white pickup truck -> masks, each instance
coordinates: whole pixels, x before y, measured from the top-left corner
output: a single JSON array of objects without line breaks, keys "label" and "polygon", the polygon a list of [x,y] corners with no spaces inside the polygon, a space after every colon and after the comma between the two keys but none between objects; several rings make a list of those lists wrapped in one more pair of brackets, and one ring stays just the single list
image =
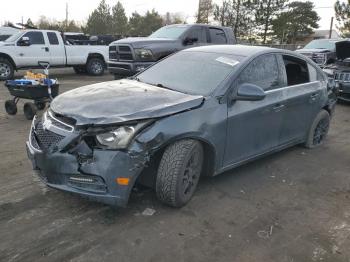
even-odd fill
[{"label": "white pickup truck", "polygon": [[5,80],[13,78],[15,70],[28,68],[37,68],[39,60],[49,62],[51,67],[73,67],[76,73],[87,73],[95,76],[102,75],[104,72],[108,58],[108,46],[78,45],[72,45],[63,39],[60,32],[47,30],[25,30],[13,35],[6,40],[0,43],[0,80]]}]

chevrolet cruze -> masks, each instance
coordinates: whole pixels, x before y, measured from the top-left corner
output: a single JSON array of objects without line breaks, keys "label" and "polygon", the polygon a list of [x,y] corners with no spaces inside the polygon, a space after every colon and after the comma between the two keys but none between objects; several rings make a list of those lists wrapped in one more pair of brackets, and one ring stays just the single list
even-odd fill
[{"label": "chevrolet cruze", "polygon": [[299,144],[312,148],[322,144],[327,134],[336,99],[324,73],[313,61],[294,52],[260,47],[234,45],[191,48],[177,53],[163,60],[130,79],[100,83],[75,89],[56,97],[42,117],[33,119],[26,150],[33,166],[44,183],[53,188],[75,193],[100,202],[124,207],[136,182],[153,187],[160,201],[170,206],[181,207],[191,199],[201,176],[214,176],[265,155]]}]

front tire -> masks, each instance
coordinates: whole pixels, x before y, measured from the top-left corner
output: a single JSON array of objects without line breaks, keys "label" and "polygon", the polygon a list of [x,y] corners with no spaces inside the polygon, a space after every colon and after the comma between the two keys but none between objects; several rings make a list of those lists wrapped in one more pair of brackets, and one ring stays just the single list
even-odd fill
[{"label": "front tire", "polygon": [[0,58],[0,81],[3,81],[8,80],[13,78],[14,74],[14,67],[13,65],[8,59],[4,58]]},{"label": "front tire", "polygon": [[330,117],[329,113],[325,110],[321,110],[314,120],[311,127],[306,141],[304,145],[305,147],[310,149],[314,148],[323,144],[325,139],[327,136],[329,129],[330,121]]},{"label": "front tire", "polygon": [[100,58],[92,58],[90,59],[89,59],[86,65],[86,69],[88,73],[89,74],[95,76],[100,76],[104,74],[105,66],[105,65],[104,61]]},{"label": "front tire", "polygon": [[176,142],[168,147],[165,151],[161,159],[158,170],[156,181],[156,193],[159,200],[167,205],[174,207],[181,207],[188,203],[192,197],[197,186],[202,169],[204,152],[203,151],[203,147],[200,142],[189,139]]}]

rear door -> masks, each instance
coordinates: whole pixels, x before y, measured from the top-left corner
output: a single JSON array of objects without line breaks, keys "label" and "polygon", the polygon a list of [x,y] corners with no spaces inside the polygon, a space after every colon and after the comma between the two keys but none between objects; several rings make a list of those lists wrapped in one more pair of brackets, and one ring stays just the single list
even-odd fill
[{"label": "rear door", "polygon": [[259,56],[255,59],[243,70],[234,83],[233,92],[235,92],[241,84],[249,83],[257,85],[264,89],[266,93],[266,97],[261,101],[236,101],[228,105],[227,131],[226,146],[224,161],[224,167],[231,166],[272,150],[279,145],[279,138],[283,112],[283,106],[280,102],[282,94],[283,78],[279,69],[275,54],[267,54]]},{"label": "rear door", "polygon": [[16,56],[18,57],[17,61],[17,66],[21,67],[25,67],[38,66],[38,61],[50,61],[50,54],[49,49],[48,42],[44,35],[41,31],[29,31],[21,37],[29,37],[30,46],[19,46],[17,40],[16,49]]},{"label": "rear door", "polygon": [[322,92],[325,90],[324,85],[324,78],[321,82],[316,68],[305,60],[295,56],[289,55],[280,55],[279,60],[283,69],[285,80],[287,87],[283,89],[283,103],[285,107],[285,113],[283,119],[280,140],[281,144],[291,143],[304,140],[307,134],[313,120],[319,111],[320,109],[320,100],[322,97]]},{"label": "rear door", "polygon": [[216,45],[220,45],[229,43],[227,38],[224,30],[220,28],[212,27],[209,28],[210,43]]},{"label": "rear door", "polygon": [[65,65],[66,57],[65,53],[64,44],[61,36],[56,32],[46,32],[49,44],[50,58],[50,64],[53,66],[60,66]]}]

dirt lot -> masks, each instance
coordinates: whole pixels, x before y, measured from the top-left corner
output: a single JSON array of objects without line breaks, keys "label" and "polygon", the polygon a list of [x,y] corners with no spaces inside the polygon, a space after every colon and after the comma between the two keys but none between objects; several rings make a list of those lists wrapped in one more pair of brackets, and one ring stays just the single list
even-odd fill
[{"label": "dirt lot", "polygon": [[[5,114],[3,107],[4,101],[10,97],[7,90],[1,86],[0,93],[0,250],[0,261],[192,261],[273,261],[284,262],[327,261],[331,262],[350,261],[350,105],[338,105],[327,143],[323,147],[310,151],[297,146],[213,178],[202,179],[195,196],[187,206],[181,209],[173,209],[160,205],[152,191],[135,191],[127,209],[117,209],[84,200],[76,196],[45,188],[33,174],[25,152],[25,147],[30,121],[25,120],[21,108],[16,116],[10,117]],[[113,79],[109,74],[99,78],[75,75],[69,70],[55,70],[61,82],[61,91],[96,82]],[[156,211],[151,217],[141,213],[148,207]]]}]

